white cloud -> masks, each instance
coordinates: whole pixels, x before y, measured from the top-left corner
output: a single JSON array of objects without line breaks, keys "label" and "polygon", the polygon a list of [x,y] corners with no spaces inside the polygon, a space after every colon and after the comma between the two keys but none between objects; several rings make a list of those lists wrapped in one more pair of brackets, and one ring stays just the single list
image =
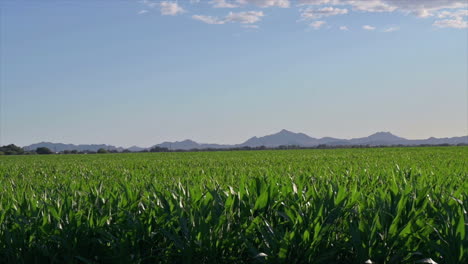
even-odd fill
[{"label": "white cloud", "polygon": [[214,8],[236,8],[239,6],[233,3],[227,0],[212,0],[210,3],[212,4]]},{"label": "white cloud", "polygon": [[225,20],[228,22],[236,22],[244,24],[250,24],[255,23],[261,20],[261,19],[264,15],[262,11],[246,11],[244,12],[239,12],[237,13],[231,12],[226,16]]},{"label": "white cloud", "polygon": [[428,17],[433,16],[435,12],[446,9],[453,9],[468,8],[468,3],[466,0],[298,0],[298,6],[309,5],[320,5],[343,6],[351,6],[354,10],[368,12],[387,12],[400,11],[406,13],[412,14],[419,17]]},{"label": "white cloud", "polygon": [[464,29],[468,28],[468,21],[462,20],[461,18],[458,18],[454,19],[450,19],[438,20],[433,23],[433,26],[440,28],[449,28]]},{"label": "white cloud", "polygon": [[[457,9],[453,11],[448,11],[446,10],[442,11],[437,14],[437,18],[440,18],[443,20],[436,20],[433,24],[433,26],[440,28],[452,28],[463,29],[468,28],[468,21],[464,20],[465,19],[463,18],[468,16],[468,10],[466,9]],[[447,18],[446,19],[442,19],[443,18]]]},{"label": "white cloud", "polygon": [[388,33],[391,32],[397,31],[401,28],[398,27],[390,27],[385,29],[382,31]]},{"label": "white cloud", "polygon": [[397,8],[383,0],[298,0],[298,6],[309,5],[322,5],[341,6],[345,5],[350,6],[355,10],[369,12],[392,12]]},{"label": "white cloud", "polygon": [[437,16],[439,18],[462,18],[466,16],[468,16],[468,11],[467,9],[463,9],[461,10],[457,10],[452,12],[448,11],[444,11],[440,12]]},{"label": "white cloud", "polygon": [[162,15],[171,15],[173,16],[182,13],[187,12],[180,6],[179,6],[177,2],[174,2],[164,1],[160,3],[160,10]]},{"label": "white cloud", "polygon": [[219,18],[211,16],[197,15],[193,15],[192,18],[199,21],[203,22],[207,24],[223,24],[226,22],[224,21],[219,19]]},{"label": "white cloud", "polygon": [[242,25],[243,28],[253,29],[257,29],[260,27],[257,25]]},{"label": "white cloud", "polygon": [[340,26],[339,29],[343,31],[349,31],[348,27],[346,26]]},{"label": "white cloud", "polygon": [[305,9],[301,14],[302,18],[307,20],[318,19],[331,16],[347,14],[348,13],[348,9],[343,9],[331,7],[326,7],[318,9],[309,8]]},{"label": "white cloud", "polygon": [[238,3],[242,5],[252,4],[263,8],[270,7],[277,7],[286,8],[290,7],[290,0],[237,0]]},{"label": "white cloud", "polygon": [[192,18],[199,21],[209,24],[224,24],[230,22],[235,23],[248,24],[252,24],[257,22],[261,20],[261,19],[264,15],[262,11],[247,11],[243,12],[236,12],[238,13],[231,12],[225,17],[221,19],[217,17],[200,15],[193,15]]},{"label": "white cloud", "polygon": [[435,12],[444,9],[450,9],[467,8],[468,4],[465,0],[425,0],[403,1],[396,1],[384,0],[388,2],[391,2],[401,11],[415,15],[422,18],[427,17],[433,16]]},{"label": "white cloud", "polygon": [[369,25],[364,25],[362,28],[366,30],[372,31],[376,29],[377,28]]},{"label": "white cloud", "polygon": [[334,0],[298,0],[298,5],[320,5],[331,4],[335,5],[340,4],[340,1]]},{"label": "white cloud", "polygon": [[[172,16],[186,12],[177,2],[163,1],[153,1],[155,2],[148,0],[142,0],[138,2],[145,6],[146,9],[144,9],[138,12],[138,14],[143,14],[149,12],[147,9],[153,9],[159,7],[162,15],[172,15]],[[189,2],[194,3],[192,2],[197,0],[192,0]]]},{"label": "white cloud", "polygon": [[315,21],[310,24],[308,25],[311,27],[317,30],[324,26],[327,23],[324,21]]},{"label": "white cloud", "polygon": [[[324,25],[325,21],[320,21],[328,17],[347,14],[351,12],[393,12],[397,11],[404,14],[410,14],[418,17],[434,19],[433,26],[441,28],[466,28],[468,12],[468,0],[206,0],[214,8],[235,8],[239,7],[244,8],[249,5],[251,5],[263,8],[274,7],[286,8],[292,5],[301,6],[300,11],[302,20],[319,20],[310,25],[314,28],[320,28]],[[229,22],[245,24],[252,24],[260,20],[264,16],[263,12],[253,11],[246,11],[242,12],[232,12],[224,17],[220,17],[205,15],[195,15],[191,18],[210,24],[224,24]],[[160,9],[161,15],[176,15],[187,12],[176,0],[141,0],[138,2],[144,6],[137,14],[144,14],[156,8]],[[392,32],[398,30],[395,26],[382,30],[382,32]],[[369,30],[374,30],[377,28],[367,25],[362,28]],[[198,0],[187,0],[187,2],[194,3],[205,2]],[[347,27],[340,27],[340,30],[347,30]]]},{"label": "white cloud", "polygon": [[361,1],[355,0],[357,1],[349,0],[346,4],[352,5],[354,10],[355,10],[367,12],[392,12],[394,11],[398,8],[394,6],[381,0],[375,0]]},{"label": "white cloud", "polygon": [[159,3],[150,1],[148,0],[142,0],[139,2],[149,8],[154,8],[159,6]]}]

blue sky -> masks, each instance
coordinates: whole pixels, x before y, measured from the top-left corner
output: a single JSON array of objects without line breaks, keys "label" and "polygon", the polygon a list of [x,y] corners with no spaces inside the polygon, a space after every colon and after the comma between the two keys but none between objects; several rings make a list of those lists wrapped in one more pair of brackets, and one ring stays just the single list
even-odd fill
[{"label": "blue sky", "polygon": [[210,143],[240,143],[250,137],[274,133],[284,128],[316,137],[329,136],[347,138],[366,136],[378,131],[387,131],[408,138],[463,136],[468,134],[467,21],[466,1],[452,0],[424,0],[406,1],[375,0],[363,1],[341,0],[302,0],[166,1],[91,1],[5,1],[1,2],[0,77],[0,145],[14,143],[22,146],[41,141],[72,143],[103,143],[124,146],[148,146],[165,141],[189,139]]}]

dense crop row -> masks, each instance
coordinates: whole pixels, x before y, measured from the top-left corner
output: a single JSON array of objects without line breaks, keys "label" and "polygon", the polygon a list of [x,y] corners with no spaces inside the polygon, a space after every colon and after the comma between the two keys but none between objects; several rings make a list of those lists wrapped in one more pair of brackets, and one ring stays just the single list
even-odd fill
[{"label": "dense crop row", "polygon": [[0,157],[0,262],[13,263],[223,263],[255,262],[292,263],[363,263],[369,259],[377,263],[415,263],[420,260],[430,258],[439,263],[468,263],[468,148],[464,147],[428,148],[270,151],[197,153],[175,153]]}]

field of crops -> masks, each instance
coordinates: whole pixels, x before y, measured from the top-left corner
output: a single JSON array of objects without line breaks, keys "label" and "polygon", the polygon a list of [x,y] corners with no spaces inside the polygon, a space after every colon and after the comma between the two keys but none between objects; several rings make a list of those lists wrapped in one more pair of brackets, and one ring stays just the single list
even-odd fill
[{"label": "field of crops", "polygon": [[0,263],[293,263],[363,263],[370,260],[376,263],[414,263],[429,258],[438,263],[468,263],[468,147],[406,148],[222,152],[23,156],[0,157]]}]

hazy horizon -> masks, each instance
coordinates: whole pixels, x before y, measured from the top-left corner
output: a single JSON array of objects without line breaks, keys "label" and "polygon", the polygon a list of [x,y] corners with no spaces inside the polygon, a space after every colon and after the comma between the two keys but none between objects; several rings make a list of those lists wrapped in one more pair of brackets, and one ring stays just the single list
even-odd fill
[{"label": "hazy horizon", "polygon": [[408,139],[442,138],[468,135],[468,41],[467,2],[458,0],[424,0],[409,2],[382,0],[367,1],[327,0],[137,1],[116,2],[88,1],[84,3],[64,2],[3,1],[0,5],[0,145],[13,144],[23,146],[44,141],[77,144],[105,144],[117,146],[149,146],[166,141],[192,140],[203,143],[236,144],[255,136],[269,135],[285,129],[315,137],[358,138],[385,130]]},{"label": "hazy horizon", "polygon": [[[200,144],[209,144],[230,145],[241,144],[254,137],[261,137],[273,135],[279,133],[283,130],[285,130],[289,132],[305,134],[313,138],[319,139],[321,138],[328,137],[341,139],[348,140],[358,138],[362,138],[370,136],[377,133],[387,133],[387,132],[399,137],[410,140],[423,140],[429,138],[407,138],[403,136],[395,134],[390,131],[379,131],[366,135],[361,136],[344,138],[345,137],[324,136],[316,137],[300,131],[292,131],[287,129],[284,129],[262,135],[254,135],[238,142],[229,143],[221,142],[204,142],[191,138],[187,138],[175,140],[169,141],[171,140],[166,140],[159,142],[154,142],[149,145],[138,145],[134,144],[126,145],[110,144],[102,142],[86,143],[63,142],[41,141],[35,142],[20,146],[23,147],[28,146],[33,144],[46,142],[51,143],[57,143],[79,145],[109,145],[117,147],[122,147],[127,148],[136,146],[139,147],[149,147],[166,142],[181,142],[186,140],[190,140]],[[466,135],[459,136],[441,137],[442,138],[461,137],[468,136]]]}]

